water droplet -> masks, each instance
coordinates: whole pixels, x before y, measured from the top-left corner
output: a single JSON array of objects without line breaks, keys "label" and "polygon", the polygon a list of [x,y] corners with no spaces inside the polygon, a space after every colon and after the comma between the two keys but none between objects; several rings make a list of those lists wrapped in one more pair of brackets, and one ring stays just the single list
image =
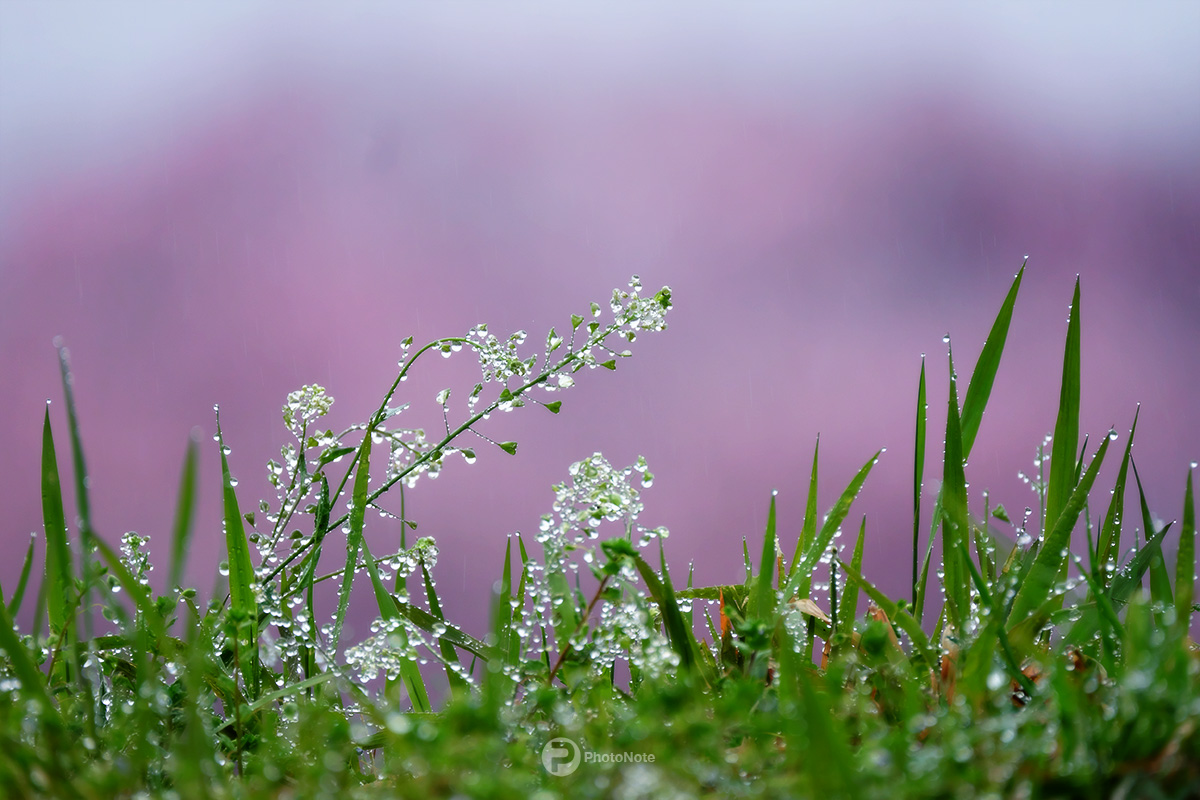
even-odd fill
[{"label": "water droplet", "polygon": [[950,343],[951,339],[950,334],[946,333],[943,337],[942,339],[943,343]]}]

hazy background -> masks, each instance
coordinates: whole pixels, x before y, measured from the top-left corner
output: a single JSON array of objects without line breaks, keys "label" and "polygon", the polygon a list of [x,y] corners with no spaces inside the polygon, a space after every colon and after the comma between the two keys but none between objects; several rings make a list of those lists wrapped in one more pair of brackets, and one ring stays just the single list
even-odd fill
[{"label": "hazy background", "polygon": [[[619,467],[644,454],[658,480],[644,495],[644,524],[669,526],[668,555],[678,571],[694,560],[699,584],[741,580],[741,537],[761,537],[770,490],[778,487],[784,549],[796,541],[814,437],[822,435],[822,511],[876,448],[887,447],[846,527],[868,513],[866,571],[887,590],[904,594],[908,583],[914,403],[921,353],[929,354],[929,477],[939,476],[946,384],[944,333],[953,334],[958,365],[971,365],[1022,256],[1031,256],[1004,362],[967,474],[1016,514],[1037,500],[1017,479],[1054,423],[1067,310],[1076,273],[1083,280],[1083,428],[1095,442],[1111,425],[1126,434],[1137,402],[1143,404],[1135,454],[1151,505],[1163,520],[1178,518],[1187,467],[1200,450],[1200,5],[1159,3],[1130,13],[1108,3],[776,5],[435,5],[109,4],[1,4],[0,13],[0,491],[5,503],[0,581],[11,592],[30,533],[41,530],[38,465],[43,404],[50,397],[62,468],[70,466],[53,336],[70,345],[97,528],[112,542],[128,529],[151,535],[161,583],[181,459],[190,430],[202,431],[201,508],[188,580],[207,591],[223,548],[212,405],[219,402],[243,510],[269,495],[264,466],[286,439],[279,412],[287,391],[318,381],[336,398],[332,428],[365,419],[393,377],[401,339],[459,335],[481,320],[499,334],[525,327],[535,343],[639,272],[649,291],[670,283],[677,303],[665,333],[642,336],[616,372],[583,373],[557,417],[533,407],[488,422],[485,434],[521,442],[515,458],[485,446],[473,467],[458,462],[408,495],[408,514],[443,547],[436,573],[448,615],[478,629],[508,532],[534,532],[569,464],[600,449]],[[437,430],[436,389],[452,385],[461,401],[476,380],[472,357],[464,354],[405,386],[416,419]],[[397,525],[371,519],[375,552],[395,544]]]}]

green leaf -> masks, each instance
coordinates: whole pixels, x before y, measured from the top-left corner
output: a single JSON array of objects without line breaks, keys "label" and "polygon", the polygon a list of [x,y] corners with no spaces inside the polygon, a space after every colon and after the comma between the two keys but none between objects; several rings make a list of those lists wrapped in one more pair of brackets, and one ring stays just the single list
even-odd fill
[{"label": "green leaf", "polygon": [[36,537],[31,535],[30,541],[17,584],[12,596],[7,605],[8,611],[11,616],[16,616],[20,609],[30,573],[31,573]]},{"label": "green leaf", "polygon": [[[358,533],[358,544],[363,556],[382,619],[394,619],[404,614],[394,596],[388,594],[379,574],[376,562],[362,533],[362,518],[359,514]],[[406,659],[400,666],[400,676],[410,697],[415,711],[427,712],[432,710],[425,684],[417,663]],[[366,466],[368,462],[371,436],[369,430],[365,438],[366,451],[361,454],[354,490],[356,499],[361,489],[364,508],[366,500],[366,480],[362,480],[363,486],[359,486],[359,475],[367,475]],[[399,628],[391,634],[399,639],[402,647],[407,646],[408,638],[403,628]],[[352,537],[353,536],[355,515],[351,514]],[[360,508],[356,501],[355,512]],[[434,621],[441,621],[434,617]]]},{"label": "green leaf", "polygon": [[892,622],[900,627],[909,637],[913,645],[914,654],[926,666],[931,668],[938,662],[930,649],[929,640],[918,621],[907,611],[881,591],[873,584],[862,576],[858,569],[839,560],[849,579],[862,589],[875,604],[880,607]]},{"label": "green leaf", "polygon": [[775,564],[776,542],[776,495],[773,491],[770,502],[755,593],[751,600],[750,616],[767,621],[773,616],[775,601],[775,594],[773,582],[773,575]]},{"label": "green leaf", "polygon": [[[457,655],[450,641],[442,636],[437,636],[438,645],[444,664],[448,682],[452,693],[465,690],[467,686],[465,679],[452,667],[459,664]],[[426,596],[430,611],[436,618],[444,623],[445,618],[441,609],[435,586],[423,557],[420,562]]]},{"label": "green leaf", "polygon": [[927,412],[925,359],[922,355],[918,389],[914,452],[913,509],[912,579],[912,601],[915,609],[917,605],[919,576],[918,571],[920,514],[923,483],[926,437]]},{"label": "green leaf", "polygon": [[1180,630],[1185,632],[1189,629],[1194,593],[1194,575],[1196,567],[1195,546],[1195,512],[1192,473],[1189,469],[1186,483],[1184,505],[1176,565],[1175,592],[1176,624]]},{"label": "green leaf", "polygon": [[505,442],[498,443],[498,446],[507,453],[511,455],[515,455],[517,451],[518,443],[514,441],[507,441]]},{"label": "green leaf", "polygon": [[223,502],[231,607],[242,612],[250,619],[256,619],[257,604],[252,589],[255,576],[241,515],[231,476],[218,412],[217,419],[217,434],[221,460]]},{"label": "green leaf", "polygon": [[552,413],[557,414],[561,411],[562,401],[553,401],[544,404],[544,407]]},{"label": "green leaf", "polygon": [[73,572],[67,534],[60,481],[51,426],[48,406],[44,418],[41,469],[41,489],[44,527],[47,543],[47,553],[45,563],[45,578],[48,615],[51,631],[56,634],[66,626],[68,611],[74,607],[73,588]]},{"label": "green leaf", "polygon": [[598,362],[598,365],[607,369],[612,370],[616,370],[616,363],[615,359],[613,359],[603,362]]},{"label": "green leaf", "polygon": [[1075,470],[1079,436],[1080,374],[1080,283],[1077,277],[1070,313],[1064,356],[1058,415],[1054,429],[1050,473],[1047,491],[1045,517],[1043,521],[1043,531],[1051,531],[1056,528],[1058,519],[1068,502],[1075,484]]},{"label": "green leaf", "polygon": [[882,451],[877,451],[861,468],[845,489],[827,516],[824,523],[798,561],[793,564],[794,571],[789,575],[788,584],[783,593],[784,598],[795,597],[803,579],[809,579],[821,556],[828,548],[841,524],[848,514],[852,504]]},{"label": "green leaf", "polygon": [[1141,407],[1137,407],[1112,495],[1097,544],[1096,564],[1103,570],[1107,565],[1114,565],[1119,547],[1124,511],[1124,499],[1128,467],[1131,459],[1131,451]]},{"label": "green leaf", "polygon": [[1098,452],[1058,515],[1055,527],[1045,538],[1035,558],[1021,581],[1008,616],[1007,624],[1010,631],[1030,616],[1051,597],[1066,565],[1066,553],[1070,545],[1070,535],[1087,498],[1111,440],[1110,436],[1105,436]]},{"label": "green leaf", "polygon": [[992,389],[1005,344],[1015,303],[1027,261],[1020,267],[988,335],[975,367],[963,402],[961,415],[962,451],[965,458],[969,457]]},{"label": "green leaf", "polygon": [[957,632],[962,630],[970,609],[969,575],[962,559],[970,529],[960,418],[958,409],[957,386],[951,353],[949,361],[950,373],[942,488],[941,493],[943,508],[942,542],[943,578],[947,600],[949,620]]},{"label": "green leaf", "polygon": [[[347,610],[358,560],[358,555],[364,544],[363,533],[369,490],[369,465],[373,434],[373,428],[368,428],[359,447],[354,481],[352,489],[352,507],[349,518],[349,532],[347,536],[346,553],[330,645],[337,649]],[[389,597],[381,583],[374,588],[381,612],[391,604],[380,598],[381,591],[384,598]],[[373,560],[368,559],[367,571],[372,570]]]},{"label": "green leaf", "polygon": [[181,476],[173,528],[171,557],[168,582],[168,589],[181,586],[183,574],[195,517],[196,480],[198,444],[194,438],[189,438]]},{"label": "green leaf", "polygon": [[[1151,600],[1155,605],[1168,606],[1173,604],[1171,584],[1161,550],[1151,559],[1149,568]],[[1156,534],[1152,517],[1145,496],[1136,465],[1136,461],[1132,462],[1139,498],[1144,534],[1148,541]]]},{"label": "green leaf", "polygon": [[[804,518],[793,556],[791,565],[788,571],[789,580],[801,559],[802,553],[807,550],[816,534],[817,498],[819,439],[819,434],[815,444]],[[801,588],[806,589],[808,584],[802,584]],[[802,595],[807,596],[807,591],[801,591]]]},{"label": "green leaf", "polygon": [[[841,624],[839,626],[841,632],[848,634],[852,632],[857,618],[858,586],[848,581],[845,595],[842,600]],[[866,517],[864,514],[860,525],[860,529],[852,555],[850,567],[861,575],[864,548]]]}]

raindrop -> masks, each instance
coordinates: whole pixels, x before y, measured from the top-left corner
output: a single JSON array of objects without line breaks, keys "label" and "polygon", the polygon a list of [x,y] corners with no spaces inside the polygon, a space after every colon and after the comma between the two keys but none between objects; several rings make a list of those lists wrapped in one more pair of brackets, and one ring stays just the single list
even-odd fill
[{"label": "raindrop", "polygon": [[949,343],[951,339],[950,334],[946,333],[943,337],[942,339],[943,343]]}]

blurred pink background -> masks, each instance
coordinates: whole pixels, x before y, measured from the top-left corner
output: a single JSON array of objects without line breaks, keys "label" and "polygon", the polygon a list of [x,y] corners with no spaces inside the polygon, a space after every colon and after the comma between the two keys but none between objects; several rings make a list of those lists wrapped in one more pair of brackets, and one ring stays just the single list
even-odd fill
[{"label": "blurred pink background", "polygon": [[[667,332],[640,337],[616,372],[583,373],[556,417],[534,407],[489,421],[485,434],[521,442],[515,458],[485,446],[473,467],[456,462],[408,495],[408,514],[442,546],[436,573],[448,616],[479,630],[508,532],[534,532],[569,464],[601,449],[617,467],[644,455],[656,477],[641,522],[670,527],[667,553],[679,583],[693,560],[698,584],[741,580],[741,537],[761,537],[771,488],[779,489],[781,539],[789,553],[800,525],[813,440],[821,433],[822,511],[875,449],[888,447],[846,525],[868,514],[866,573],[901,597],[909,584],[913,418],[921,353],[929,354],[929,479],[940,476],[946,384],[944,333],[952,333],[959,371],[967,372],[1023,255],[1031,256],[1006,353],[967,475],[1017,516],[1037,498],[1017,479],[1054,423],[1067,312],[1076,273],[1083,277],[1083,432],[1127,431],[1137,402],[1143,405],[1134,453],[1153,509],[1164,520],[1178,519],[1187,467],[1200,453],[1200,5],[1161,4],[1131,12],[1093,3],[980,7],[811,4],[755,7],[507,4],[503,11],[462,5],[307,5],[0,5],[0,442],[5,517],[0,582],[11,593],[30,533],[42,531],[38,477],[41,418],[49,397],[64,471],[70,460],[53,337],[62,334],[71,349],[97,529],[112,543],[127,529],[151,535],[161,586],[181,461],[190,429],[202,429],[200,514],[187,580],[207,592],[223,549],[212,404],[218,403],[244,510],[271,496],[263,467],[287,439],[279,411],[288,391],[318,381],[335,397],[332,428],[365,419],[393,378],[401,339],[459,335],[483,320],[498,334],[525,327],[534,344],[638,273],[650,291],[669,283],[676,297]],[[478,374],[466,353],[403,385],[416,417],[435,430],[442,385],[464,400]],[[373,520],[374,550],[395,545],[397,525]]]}]

